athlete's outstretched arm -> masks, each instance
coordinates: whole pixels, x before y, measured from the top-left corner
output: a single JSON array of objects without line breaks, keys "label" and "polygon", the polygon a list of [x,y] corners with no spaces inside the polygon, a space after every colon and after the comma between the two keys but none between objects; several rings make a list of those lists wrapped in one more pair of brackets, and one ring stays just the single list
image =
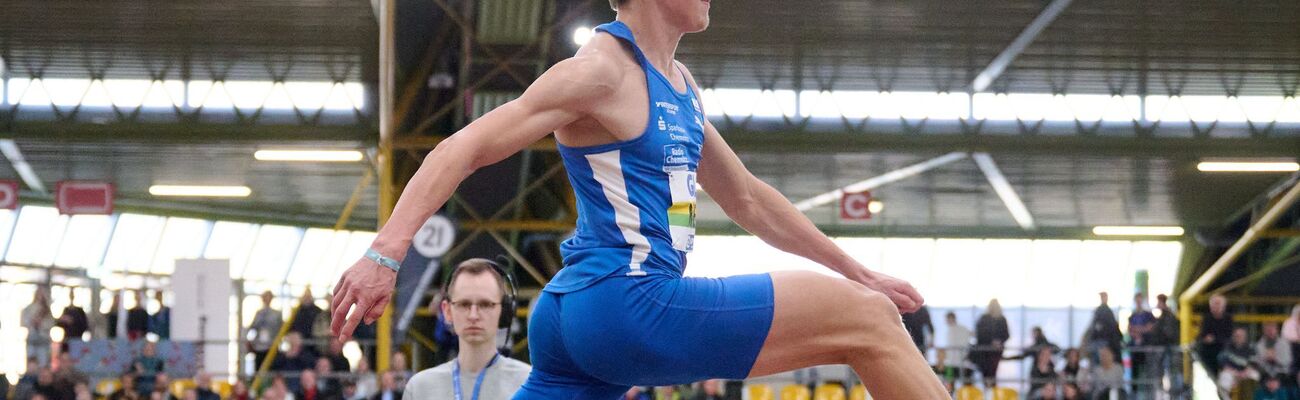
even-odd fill
[{"label": "athlete's outstretched arm", "polygon": [[705,139],[697,174],[704,189],[738,225],[778,249],[807,258],[836,271],[849,279],[886,294],[903,313],[914,311],[924,303],[922,297],[906,282],[869,270],[848,255],[826,236],[782,194],[750,173],[712,125],[705,121]]},{"label": "athlete's outstretched arm", "polygon": [[[558,63],[535,81],[521,97],[486,114],[439,144],[425,158],[423,163],[404,189],[388,222],[380,230],[371,247],[382,255],[401,261],[415,232],[437,210],[441,208],[461,182],[477,169],[501,161],[556,130],[576,120],[613,93],[622,78],[621,69],[604,58],[579,56]],[[383,312],[394,286],[396,272],[363,258],[345,272],[336,287],[331,308],[332,316],[331,331],[342,340],[347,340],[362,318],[368,323],[377,319]]]}]

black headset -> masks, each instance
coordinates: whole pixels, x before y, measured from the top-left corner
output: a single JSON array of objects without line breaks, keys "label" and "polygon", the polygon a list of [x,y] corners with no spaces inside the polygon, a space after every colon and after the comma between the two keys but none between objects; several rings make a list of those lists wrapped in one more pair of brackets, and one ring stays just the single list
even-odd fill
[{"label": "black headset", "polygon": [[[507,329],[506,337],[508,338],[511,334],[510,330],[512,327],[516,311],[517,290],[512,276],[499,262],[488,259],[481,259],[484,261],[503,278],[506,284],[506,288],[501,303],[501,312],[497,327],[500,329]],[[459,263],[449,276],[442,289],[442,300],[447,301],[451,301],[447,294],[452,280],[456,277],[460,268]],[[505,260],[506,263],[510,263],[510,259],[500,255],[496,258]]]}]

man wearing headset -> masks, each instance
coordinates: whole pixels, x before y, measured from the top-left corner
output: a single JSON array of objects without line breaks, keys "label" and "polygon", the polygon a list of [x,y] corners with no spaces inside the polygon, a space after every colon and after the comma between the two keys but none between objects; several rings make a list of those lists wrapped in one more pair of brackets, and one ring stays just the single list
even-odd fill
[{"label": "man wearing headset", "polygon": [[441,311],[459,338],[459,354],[451,361],[419,373],[409,380],[402,400],[439,399],[470,400],[508,400],[526,380],[531,370],[528,364],[500,355],[496,347],[498,328],[509,326],[513,312],[513,285],[508,282],[504,269],[490,260],[475,258],[461,262],[452,273],[440,304]]}]

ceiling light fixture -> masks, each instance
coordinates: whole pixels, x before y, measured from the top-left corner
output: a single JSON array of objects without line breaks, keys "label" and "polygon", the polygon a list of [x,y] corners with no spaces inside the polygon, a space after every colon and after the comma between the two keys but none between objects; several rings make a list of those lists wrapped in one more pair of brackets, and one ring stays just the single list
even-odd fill
[{"label": "ceiling light fixture", "polygon": [[149,188],[150,194],[154,196],[189,197],[248,197],[251,193],[251,189],[246,186],[207,186],[185,185],[154,185]]},{"label": "ceiling light fixture", "polygon": [[1184,228],[1177,226],[1097,226],[1092,229],[1094,234],[1100,236],[1180,236],[1184,234]]},{"label": "ceiling light fixture", "polygon": [[308,161],[331,162],[353,162],[363,160],[363,155],[360,151],[352,150],[303,150],[281,149],[265,149],[263,150],[257,150],[254,154],[255,159],[262,161]]},{"label": "ceiling light fixture", "polygon": [[1197,164],[1198,170],[1204,172],[1293,172],[1300,171],[1300,164],[1293,160],[1283,159],[1275,159],[1271,160],[1203,160]]}]

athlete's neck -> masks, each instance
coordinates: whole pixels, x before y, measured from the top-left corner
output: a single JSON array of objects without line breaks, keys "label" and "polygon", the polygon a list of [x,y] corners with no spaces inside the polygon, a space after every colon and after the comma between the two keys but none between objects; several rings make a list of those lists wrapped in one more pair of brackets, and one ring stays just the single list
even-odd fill
[{"label": "athlete's neck", "polygon": [[639,4],[636,9],[623,10],[618,13],[617,20],[627,25],[633,34],[638,46],[652,65],[664,75],[671,76],[674,70],[673,63],[676,48],[684,32],[666,23],[667,18],[658,7],[648,4]]},{"label": "athlete's neck", "polygon": [[463,339],[459,340],[459,347],[460,351],[457,357],[461,370],[467,373],[475,374],[482,370],[492,359],[497,354],[497,350],[494,346],[495,340],[487,341],[480,343],[470,343]]}]

